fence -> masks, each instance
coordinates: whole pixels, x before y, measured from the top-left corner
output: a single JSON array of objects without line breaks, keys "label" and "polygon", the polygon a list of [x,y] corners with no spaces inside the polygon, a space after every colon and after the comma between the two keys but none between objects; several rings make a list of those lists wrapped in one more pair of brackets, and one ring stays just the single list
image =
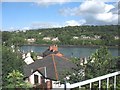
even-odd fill
[{"label": "fence", "polygon": [[90,90],[91,90],[92,86],[92,83],[97,82],[98,80],[99,84],[99,88],[98,86],[99,90],[101,90],[101,81],[106,79],[107,83],[107,90],[109,87],[109,79],[110,77],[114,77],[114,90],[116,90],[116,78],[119,74],[120,76],[120,71],[112,73],[105,75],[101,76],[91,79],[83,81],[76,83],[72,84],[68,84],[68,86],[66,83],[66,87],[70,89],[78,87],[80,88],[84,85],[90,84],[89,85]]}]

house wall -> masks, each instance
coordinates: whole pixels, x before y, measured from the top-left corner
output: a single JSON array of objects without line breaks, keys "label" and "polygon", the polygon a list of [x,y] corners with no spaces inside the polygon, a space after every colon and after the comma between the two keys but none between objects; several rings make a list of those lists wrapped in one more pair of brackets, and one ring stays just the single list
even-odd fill
[{"label": "house wall", "polygon": [[[34,81],[34,75],[38,75],[38,83],[41,84],[41,79],[42,75],[37,71],[35,72],[29,77],[28,82],[30,82],[33,86],[35,84]],[[52,81],[52,88],[60,88],[61,86],[60,81]],[[45,79],[45,82],[50,81],[49,79]],[[27,81],[27,80],[26,79],[26,81]]]},{"label": "house wall", "polygon": [[24,60],[26,64],[30,64],[34,62],[34,60],[30,57],[26,57],[28,58],[24,58],[26,59]]},{"label": "house wall", "polygon": [[52,81],[52,88],[58,88],[62,85],[60,85],[60,81]]},{"label": "house wall", "polygon": [[35,72],[29,77],[29,81],[31,84],[35,84],[34,81],[34,75],[38,75],[38,83],[42,84],[41,83],[41,77],[42,75],[37,71]]}]

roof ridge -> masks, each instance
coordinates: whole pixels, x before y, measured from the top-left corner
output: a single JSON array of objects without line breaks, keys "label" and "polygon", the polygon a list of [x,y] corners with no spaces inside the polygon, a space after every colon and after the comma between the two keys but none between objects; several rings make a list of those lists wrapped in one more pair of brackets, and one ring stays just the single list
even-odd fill
[{"label": "roof ridge", "polygon": [[55,72],[56,80],[58,80],[58,74],[56,66],[56,63],[54,58],[54,54],[50,54],[52,55],[52,59],[54,67]]},{"label": "roof ridge", "polygon": [[69,59],[63,56],[62,57],[60,56],[55,55],[57,54],[52,54],[58,57],[63,58],[65,60],[69,60]]}]

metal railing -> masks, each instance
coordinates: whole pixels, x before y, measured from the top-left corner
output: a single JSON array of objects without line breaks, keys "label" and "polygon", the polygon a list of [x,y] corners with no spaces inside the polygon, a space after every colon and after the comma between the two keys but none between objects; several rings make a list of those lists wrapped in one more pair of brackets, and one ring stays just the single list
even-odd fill
[{"label": "metal railing", "polygon": [[70,89],[78,87],[80,88],[85,85],[89,85],[87,84],[91,85],[89,86],[90,90],[91,90],[92,86],[92,82],[93,83],[98,81],[99,83],[98,82],[99,88],[98,86],[99,90],[101,90],[101,81],[107,79],[106,82],[107,80],[107,86],[106,86],[108,90],[109,86],[109,79],[110,77],[114,77],[114,90],[116,90],[116,78],[119,74],[120,76],[120,71],[117,72],[112,73],[105,75],[101,76],[91,79],[90,79],[76,83],[67,85],[66,87]]}]

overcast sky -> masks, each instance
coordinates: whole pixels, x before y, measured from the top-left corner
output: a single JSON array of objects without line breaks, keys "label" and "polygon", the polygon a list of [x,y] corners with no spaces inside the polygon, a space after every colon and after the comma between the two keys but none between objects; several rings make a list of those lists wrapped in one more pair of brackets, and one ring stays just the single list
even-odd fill
[{"label": "overcast sky", "polygon": [[118,24],[118,5],[117,0],[108,0],[85,0],[87,1],[80,0],[79,2],[74,0],[74,2],[69,0],[52,0],[52,3],[51,0],[40,0],[36,2],[16,2],[16,0],[12,0],[12,2],[7,2],[10,0],[4,0],[6,1],[2,2],[2,29],[7,31],[21,29],[19,30],[26,29],[45,28],[59,27],[70,26],[74,26],[79,25],[77,26],[84,25],[107,25]]}]

